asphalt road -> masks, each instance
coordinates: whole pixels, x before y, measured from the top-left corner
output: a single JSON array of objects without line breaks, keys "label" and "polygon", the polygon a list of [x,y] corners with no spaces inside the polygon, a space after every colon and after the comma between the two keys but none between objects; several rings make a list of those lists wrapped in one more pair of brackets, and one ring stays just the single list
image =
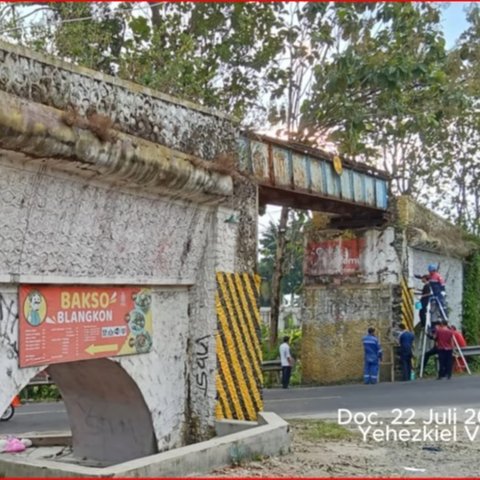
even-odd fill
[{"label": "asphalt road", "polygon": [[5,434],[15,434],[36,432],[65,431],[70,429],[68,418],[63,402],[51,402],[47,403],[39,403],[25,404],[15,409],[14,417],[8,421],[0,421],[0,435]]},{"label": "asphalt road", "polygon": [[[436,407],[455,407],[459,408],[474,407],[480,408],[480,375],[453,377],[450,381],[418,380],[413,382],[385,383],[374,385],[350,385],[283,389],[269,389],[264,391],[265,410],[275,412],[285,418],[312,417],[336,417],[339,407],[359,412],[390,412],[393,408],[421,410]],[[18,408],[10,421],[0,423],[0,434],[18,434],[30,432],[61,431],[69,430],[68,419],[63,402],[27,404]]]},{"label": "asphalt road", "polygon": [[384,383],[373,385],[366,385],[360,384],[322,387],[278,389],[270,389],[264,391],[265,410],[275,412],[285,418],[306,417],[304,416],[321,417],[336,416],[338,409],[343,408],[353,411],[370,412],[388,412],[395,408],[421,410],[433,407],[480,407],[480,375],[454,377],[450,380],[427,379],[410,382]]}]

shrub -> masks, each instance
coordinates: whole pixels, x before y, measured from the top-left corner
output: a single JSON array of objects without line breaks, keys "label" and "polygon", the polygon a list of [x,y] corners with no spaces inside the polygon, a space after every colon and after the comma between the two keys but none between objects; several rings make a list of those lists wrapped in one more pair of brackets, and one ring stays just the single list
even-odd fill
[{"label": "shrub", "polygon": [[480,253],[476,252],[470,259],[466,266],[465,273],[463,299],[463,319],[462,324],[464,335],[469,345],[479,345],[480,329]]}]

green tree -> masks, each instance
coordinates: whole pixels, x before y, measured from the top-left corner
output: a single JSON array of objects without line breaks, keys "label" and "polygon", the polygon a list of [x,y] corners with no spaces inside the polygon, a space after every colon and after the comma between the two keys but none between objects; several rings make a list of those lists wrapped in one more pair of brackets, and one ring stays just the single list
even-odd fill
[{"label": "green tree", "polygon": [[429,185],[432,185],[430,198],[426,199],[426,203],[439,211],[449,219],[476,235],[480,235],[480,153],[478,148],[480,138],[480,7],[476,4],[470,8],[467,18],[469,25],[457,44],[448,54],[448,76],[451,80],[448,88],[458,96],[458,111],[449,117],[443,132],[443,138],[432,152],[429,170],[425,176]]},{"label": "green tree", "polygon": [[380,162],[382,167],[392,175],[394,188],[396,192],[417,194],[418,177],[427,149],[431,147],[438,125],[450,103],[443,87],[447,81],[444,69],[446,59],[445,44],[439,25],[440,16],[437,6],[430,4],[377,4],[366,5],[337,5],[339,21],[351,35],[344,39],[345,44],[325,62],[315,66],[315,82],[311,98],[303,106],[303,123],[311,130],[328,134],[348,157],[365,159],[373,163]]},{"label": "green tree", "polygon": [[[308,214],[303,211],[299,211],[291,210],[288,221],[286,231],[286,245],[284,259],[284,273],[281,283],[281,298],[285,295],[295,295],[301,293],[303,281],[303,261],[304,243],[303,230],[308,220]],[[278,237],[278,223],[270,222],[268,227],[263,233],[260,239],[260,250],[259,273],[267,287],[262,297],[262,306],[270,306],[270,289],[276,258],[276,253]]]}]

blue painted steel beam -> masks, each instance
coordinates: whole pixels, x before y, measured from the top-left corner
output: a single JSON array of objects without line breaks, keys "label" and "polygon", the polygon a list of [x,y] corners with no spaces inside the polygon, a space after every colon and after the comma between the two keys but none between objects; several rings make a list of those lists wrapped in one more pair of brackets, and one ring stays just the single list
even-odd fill
[{"label": "blue painted steel beam", "polygon": [[[344,161],[341,172],[335,171],[332,158],[326,153],[301,146],[263,137],[255,138],[241,137],[239,146],[240,164],[249,173],[254,176],[259,184],[289,191],[303,192],[354,205],[368,207],[378,210],[386,210],[388,206],[388,187],[389,179],[386,174],[362,164]],[[294,155],[298,155],[303,161],[298,160]]]}]

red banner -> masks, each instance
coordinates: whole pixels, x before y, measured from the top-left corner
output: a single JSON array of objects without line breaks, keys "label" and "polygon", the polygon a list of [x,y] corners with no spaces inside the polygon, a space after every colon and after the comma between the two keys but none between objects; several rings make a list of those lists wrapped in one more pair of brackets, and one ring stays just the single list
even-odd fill
[{"label": "red banner", "polygon": [[19,363],[21,367],[59,363],[96,358],[149,352],[152,344],[151,290],[139,287],[66,286],[21,285],[19,291]]}]

